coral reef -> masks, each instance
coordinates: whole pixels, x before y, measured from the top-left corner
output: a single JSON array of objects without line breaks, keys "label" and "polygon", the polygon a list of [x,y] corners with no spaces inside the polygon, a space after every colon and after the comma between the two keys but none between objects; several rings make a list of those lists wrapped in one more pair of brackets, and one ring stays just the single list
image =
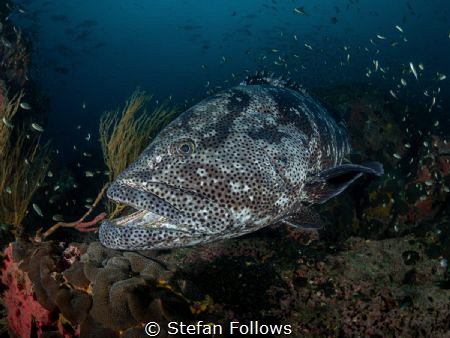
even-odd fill
[{"label": "coral reef", "polygon": [[[5,260],[14,262],[15,266],[21,261],[18,272],[30,280],[32,284],[23,296],[20,288],[14,287],[14,280],[10,278],[10,262],[2,271],[2,282],[6,285],[5,300],[14,299],[14,303],[6,301],[9,321],[13,323],[22,304],[41,304],[41,311],[47,316],[45,321],[26,313],[28,320],[32,319],[39,336],[43,333],[56,332],[63,336],[94,336],[101,337],[136,336],[136,328],[140,328],[140,336],[144,335],[143,326],[148,321],[157,321],[162,324],[172,320],[194,320],[204,308],[201,306],[208,300],[192,284],[181,278],[173,279],[173,273],[164,262],[133,252],[118,252],[104,248],[97,242],[89,244],[74,243],[68,244],[48,242],[32,245],[21,242],[15,242],[5,252]],[[17,326],[9,325],[10,330],[16,334],[25,337]],[[14,258],[10,258],[12,250]]]},{"label": "coral reef", "polygon": [[33,296],[32,282],[26,273],[19,268],[20,261],[16,261],[13,257],[11,244],[4,252],[3,261],[4,266],[1,277],[1,283],[8,286],[7,290],[4,292],[3,299],[5,306],[8,310],[8,325],[10,330],[20,337],[31,337],[32,332],[38,336],[42,335],[42,328],[52,322],[50,311],[44,308]]},{"label": "coral reef", "polygon": [[[116,251],[104,248],[98,242],[69,244],[48,242],[34,245],[15,242],[5,252],[6,257],[13,255],[13,262],[21,262],[19,275],[27,276],[32,283],[33,293],[27,293],[41,304],[41,312],[48,314],[50,321],[40,327],[36,320],[34,330],[41,328],[43,333],[57,332],[61,335],[78,336],[119,337],[144,336],[143,326],[150,321],[157,321],[164,329],[169,321],[181,321],[194,324],[198,320],[227,326],[228,322],[237,320],[243,322],[257,319],[261,324],[292,324],[294,336],[328,337],[351,336],[424,336],[443,337],[449,330],[450,306],[448,302],[450,295],[448,267],[442,264],[442,255],[448,250],[436,237],[436,231],[427,231],[421,236],[412,236],[374,241],[353,237],[338,244],[331,244],[321,240],[301,244],[285,226],[278,229],[266,229],[255,236],[165,252],[136,252]],[[14,288],[5,276],[10,276],[10,264],[2,269],[2,281],[7,287],[4,298],[20,299],[20,288]],[[13,316],[18,305],[17,301],[8,304],[8,314]],[[448,241],[448,232],[440,234],[442,241]],[[436,252],[436,244],[444,250]],[[19,333],[11,324],[10,329]]]}]

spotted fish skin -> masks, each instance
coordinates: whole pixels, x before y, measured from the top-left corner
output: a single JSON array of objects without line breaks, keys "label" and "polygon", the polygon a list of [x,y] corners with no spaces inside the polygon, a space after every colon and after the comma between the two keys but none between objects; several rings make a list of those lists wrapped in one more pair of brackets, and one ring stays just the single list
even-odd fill
[{"label": "spotted fish skin", "polygon": [[[347,186],[330,188],[326,178],[331,176],[336,187],[339,176],[349,184],[364,172],[380,174],[380,168],[346,167],[340,165],[350,148],[346,132],[331,118],[326,109],[303,90],[290,88],[278,82],[253,79],[201,101],[186,111],[164,128],[133,164],[120,174],[107,191],[108,198],[135,207],[139,212],[126,218],[104,221],[100,228],[99,237],[103,245],[116,249],[137,250],[182,247],[242,235],[280,221],[298,212],[304,204],[319,203],[340,192]],[[344,167],[341,171],[333,169]]]}]

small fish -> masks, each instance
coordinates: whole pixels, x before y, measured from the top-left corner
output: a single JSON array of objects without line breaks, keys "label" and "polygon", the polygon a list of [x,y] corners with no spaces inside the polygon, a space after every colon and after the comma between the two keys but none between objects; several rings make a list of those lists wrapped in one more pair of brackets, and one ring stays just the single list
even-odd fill
[{"label": "small fish", "polygon": [[48,171],[47,174],[48,177],[53,177],[53,173],[50,171]]},{"label": "small fish", "polygon": [[402,77],[400,80],[402,85],[405,86],[407,85],[407,83]]},{"label": "small fish", "polygon": [[35,212],[41,217],[43,217],[43,214],[41,210],[37,204],[33,203],[32,206]]},{"label": "small fish", "polygon": [[54,191],[56,191],[60,189],[60,185],[56,185],[54,188]]},{"label": "small fish", "polygon": [[442,73],[437,72],[437,80],[440,80],[441,81],[446,79],[446,75],[444,74],[440,74]]},{"label": "small fish", "polygon": [[401,156],[399,154],[395,153],[394,152],[393,157],[397,159],[401,159]]},{"label": "small fish", "polygon": [[89,132],[88,134],[85,138],[86,141],[90,141],[91,136]]},{"label": "small fish", "polygon": [[59,214],[56,214],[52,216],[52,220],[58,222],[62,222],[64,221],[63,216]]},{"label": "small fish", "polygon": [[277,49],[271,49],[271,51],[275,53],[279,52],[279,50]]},{"label": "small fish", "polygon": [[13,129],[14,125],[13,125],[4,117],[3,116],[2,121],[8,128]]},{"label": "small fish", "polygon": [[438,120],[434,122],[434,127],[440,126],[439,125],[439,121]]},{"label": "small fish", "polygon": [[81,154],[85,157],[91,157],[93,156],[89,153],[84,152]]},{"label": "small fish", "polygon": [[86,104],[84,100],[82,103],[82,109],[86,109]]},{"label": "small fish", "polygon": [[5,187],[5,192],[9,193],[7,194],[12,194],[12,191],[10,187],[8,186]]},{"label": "small fish", "polygon": [[375,72],[378,71],[379,65],[379,61],[377,60],[373,60],[373,61],[375,68]]},{"label": "small fish", "polygon": [[376,37],[379,39],[384,40],[387,38],[385,36],[377,34]]},{"label": "small fish", "polygon": [[94,175],[95,174],[91,171],[85,171],[85,176],[88,177],[93,177]]},{"label": "small fish", "polygon": [[31,128],[39,132],[43,132],[44,130],[44,128],[38,124],[36,123],[32,123],[31,126]]},{"label": "small fish", "polygon": [[403,33],[404,32],[402,28],[400,26],[396,25],[395,27],[399,32]]},{"label": "small fish", "polygon": [[298,8],[294,8],[293,11],[298,14],[306,16],[308,15],[304,9],[304,7],[296,7]]},{"label": "small fish", "polygon": [[297,35],[294,34],[293,38],[294,36],[294,40],[298,41],[298,39]]},{"label": "small fish", "polygon": [[21,102],[20,105],[21,108],[25,110],[31,110],[31,106],[27,103],[25,102]]},{"label": "small fish", "polygon": [[397,97],[394,91],[392,89],[389,91],[392,97],[393,96],[396,100],[397,98]]},{"label": "small fish", "polygon": [[407,147],[408,149],[411,148],[411,145],[408,143],[407,143],[404,145],[406,149]]},{"label": "small fish", "polygon": [[423,71],[424,69],[424,67],[422,63],[419,63],[418,66],[419,69]]},{"label": "small fish", "polygon": [[414,65],[411,61],[409,64],[410,69],[412,73],[416,79],[417,81],[418,79],[418,75]]},{"label": "small fish", "polygon": [[393,41],[390,45],[393,47],[397,46],[399,43],[398,41]]},{"label": "small fish", "polygon": [[312,50],[312,46],[306,43],[305,42],[304,46],[309,49]]}]

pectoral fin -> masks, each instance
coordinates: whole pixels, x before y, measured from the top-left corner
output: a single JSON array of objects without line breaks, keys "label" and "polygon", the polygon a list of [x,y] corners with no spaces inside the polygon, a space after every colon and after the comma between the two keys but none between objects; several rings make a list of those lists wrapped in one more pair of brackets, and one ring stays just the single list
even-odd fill
[{"label": "pectoral fin", "polygon": [[282,220],[283,223],[296,228],[301,228],[303,229],[316,231],[323,228],[323,223],[321,218],[316,211],[309,207],[304,207],[294,213],[296,214],[289,215],[286,219]]},{"label": "pectoral fin", "polygon": [[313,176],[308,177],[305,189],[308,195],[308,202],[315,203],[323,203],[329,199],[339,194],[347,188],[351,184],[365,173],[379,176],[383,174],[384,172],[382,164],[378,162],[370,162],[362,165],[350,164],[345,164],[327,169]]}]

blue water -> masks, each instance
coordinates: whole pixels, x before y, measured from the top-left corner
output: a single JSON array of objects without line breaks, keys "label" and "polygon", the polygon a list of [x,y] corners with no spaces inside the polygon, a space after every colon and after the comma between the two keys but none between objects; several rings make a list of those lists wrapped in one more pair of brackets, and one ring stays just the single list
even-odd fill
[{"label": "blue water", "polygon": [[[27,12],[17,12],[11,17],[32,38],[33,48],[34,77],[50,98],[46,135],[53,140],[53,146],[60,150],[61,162],[80,157],[79,150],[98,147],[96,132],[99,118],[104,111],[121,106],[137,86],[154,95],[154,103],[171,98],[174,105],[189,106],[207,95],[207,91],[218,86],[225,88],[240,82],[247,72],[265,68],[284,75],[289,75],[308,88],[357,83],[373,84],[387,90],[393,89],[399,99],[429,108],[432,96],[436,96],[436,104],[431,111],[443,115],[444,108],[449,106],[450,54],[450,0],[415,0],[403,1],[381,0],[290,1],[272,0],[196,0],[186,1],[164,0],[110,0],[106,1],[32,0],[16,2]],[[420,78],[415,80],[408,63],[413,62]],[[437,72],[448,76],[444,81],[435,80]],[[294,8],[303,7],[306,15],[295,13]],[[407,82],[406,86],[400,85],[400,76]],[[375,71],[374,59],[378,61],[379,69]],[[428,97],[423,94],[424,89],[433,94]],[[84,140],[89,132],[92,136],[91,141]],[[404,33],[396,29],[396,25],[400,26]],[[369,68],[373,74],[365,76]],[[424,70],[419,69],[419,63],[423,64]]]}]

